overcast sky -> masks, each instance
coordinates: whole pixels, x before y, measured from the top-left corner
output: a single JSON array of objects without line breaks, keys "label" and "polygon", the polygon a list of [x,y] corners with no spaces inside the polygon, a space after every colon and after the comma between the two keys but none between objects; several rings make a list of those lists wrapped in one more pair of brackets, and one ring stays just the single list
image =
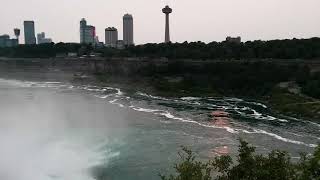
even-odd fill
[{"label": "overcast sky", "polygon": [[[132,14],[134,19],[134,39],[136,44],[151,42],[162,42],[164,39],[164,15],[160,10],[167,4],[171,5],[173,12],[170,17],[171,24],[171,39],[173,42],[194,41],[202,41],[207,42],[224,40],[226,36],[241,36],[244,41],[260,39],[264,40],[275,39],[320,37],[320,0],[0,0],[1,4],[0,9],[0,34],[6,34],[13,35],[13,28],[17,27],[23,30],[23,20],[35,20],[36,33],[43,32],[55,42],[79,42],[79,22],[83,17],[87,19],[88,24],[96,26],[97,34],[99,37],[100,41],[104,41],[104,29],[109,26],[115,26],[119,31],[119,38],[122,38],[122,18],[123,14],[128,13]],[[22,34],[21,39],[23,41],[23,32]]]}]

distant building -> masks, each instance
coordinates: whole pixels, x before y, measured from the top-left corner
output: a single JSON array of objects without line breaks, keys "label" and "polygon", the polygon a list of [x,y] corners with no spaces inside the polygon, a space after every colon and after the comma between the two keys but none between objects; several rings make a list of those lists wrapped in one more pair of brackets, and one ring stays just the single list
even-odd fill
[{"label": "distant building", "polygon": [[228,36],[226,39],[226,42],[239,43],[241,43],[241,37],[237,36],[239,37],[232,37]]},{"label": "distant building", "polygon": [[37,33],[37,38],[38,44],[41,44],[42,40],[45,39],[45,33],[43,32],[38,34]]},{"label": "distant building", "polygon": [[11,38],[10,37],[9,35],[1,35],[0,38],[0,47],[6,47],[6,41]]},{"label": "distant building", "polygon": [[99,37],[97,36],[95,36],[94,41],[95,46],[96,45],[100,44]]},{"label": "distant building", "polygon": [[38,34],[37,33],[37,38],[38,44],[51,43],[52,41],[52,39],[51,38],[47,38],[45,37],[45,33],[43,32]]},{"label": "distant building", "polygon": [[19,45],[18,39],[10,39],[6,41],[6,47],[14,47]]},{"label": "distant building", "polygon": [[123,40],[118,40],[116,43],[116,48],[119,49],[124,49],[125,45]]},{"label": "distant building", "polygon": [[96,44],[96,47],[99,48],[104,48],[105,46],[106,45],[102,42],[98,42],[100,43]]},{"label": "distant building", "polygon": [[129,46],[129,45],[133,45],[134,43],[133,25],[133,19],[132,15],[128,14],[125,14],[123,17],[123,37],[124,45]]},{"label": "distant building", "polygon": [[25,44],[36,44],[35,30],[34,21],[24,21],[24,32],[25,40]]},{"label": "distant building", "polygon": [[10,36],[8,35],[3,35],[1,36],[0,37],[0,47],[13,47],[18,45],[18,39],[10,39]]},{"label": "distant building", "polygon": [[90,44],[94,45],[95,43],[96,34],[95,27],[90,25],[87,25],[87,23],[85,19],[83,18],[80,22],[80,43],[83,44]]},{"label": "distant building", "polygon": [[109,27],[105,29],[105,45],[108,47],[115,47],[117,46],[118,36],[118,32],[116,28],[112,27]]},{"label": "distant building", "polygon": [[14,32],[15,36],[18,41],[18,45],[19,44],[19,40],[20,34],[21,33],[20,29],[16,28],[15,27]]}]

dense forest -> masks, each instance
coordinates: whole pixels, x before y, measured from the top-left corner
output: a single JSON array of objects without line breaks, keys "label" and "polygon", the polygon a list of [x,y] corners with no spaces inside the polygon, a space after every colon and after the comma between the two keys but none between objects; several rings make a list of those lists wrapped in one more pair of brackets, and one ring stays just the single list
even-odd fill
[{"label": "dense forest", "polygon": [[104,48],[106,47],[95,48],[90,45],[82,45],[75,43],[65,43],[33,45],[21,45],[11,48],[0,48],[0,56],[11,57],[54,57],[58,54],[72,52],[77,53],[80,55],[90,54],[92,52],[97,52],[106,57],[165,57],[171,59],[195,59],[199,60],[230,59],[310,59],[320,58],[320,38],[312,38],[308,39],[294,39],[263,41],[259,40],[255,41],[248,41],[243,43],[227,42],[212,42],[207,44],[202,42],[165,43],[155,44],[148,44],[132,46],[122,49]]}]

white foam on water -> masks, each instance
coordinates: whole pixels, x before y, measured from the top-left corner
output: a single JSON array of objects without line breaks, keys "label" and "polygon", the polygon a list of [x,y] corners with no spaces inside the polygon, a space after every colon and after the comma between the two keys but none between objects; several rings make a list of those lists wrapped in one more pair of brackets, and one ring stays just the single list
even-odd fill
[{"label": "white foam on water", "polygon": [[237,133],[236,130],[230,127],[219,127],[217,126],[204,124],[190,119],[186,119],[179,117],[177,117],[171,114],[170,112],[166,111],[165,112],[159,113],[155,113],[155,114],[163,116],[169,119],[177,120],[183,122],[191,123],[196,124],[203,127],[213,128],[220,129],[224,129],[229,132],[233,134],[236,133]]},{"label": "white foam on water", "polygon": [[122,96],[124,93],[118,88],[116,88],[117,92],[117,95]]},{"label": "white foam on water", "polygon": [[152,109],[137,107],[132,105],[128,107],[131,108],[136,111],[148,113],[153,113],[151,114],[163,116],[169,119],[176,120],[183,122],[198,124],[198,125],[206,127],[214,127],[220,129],[227,129],[228,132],[235,133],[235,132],[232,128],[226,127],[218,127],[206,125],[190,119],[180,118],[182,117],[177,117],[172,114],[168,111],[161,110],[157,109]]},{"label": "white foam on water", "polygon": [[[243,108],[234,107],[233,109],[239,114],[245,117],[253,118],[261,120],[275,121],[284,122],[289,122],[288,120],[284,119],[277,118],[269,115],[264,115],[249,107],[241,107]],[[240,110],[246,111],[246,110],[254,112],[252,113],[254,114],[249,114],[239,111]]]},{"label": "white foam on water", "polygon": [[245,100],[238,98],[231,97],[233,98],[224,98],[224,100],[229,101],[241,102]]},{"label": "white foam on water", "polygon": [[197,97],[183,97],[179,99],[183,100],[188,101],[200,100],[203,98]]},{"label": "white foam on water", "polygon": [[262,130],[258,129],[254,129],[256,130],[253,132],[248,132],[251,134],[256,134],[254,133],[261,134],[265,134],[269,136],[273,137],[281,141],[290,143],[295,144],[307,146],[313,148],[317,147],[317,145],[315,144],[309,144],[299,141],[293,140],[279,136],[279,135],[272,133]]},{"label": "white foam on water", "polygon": [[167,112],[157,113],[155,114],[161,115],[169,119],[177,120],[185,122],[194,122],[188,119],[185,119],[178,117],[175,116],[170,113],[171,112],[165,111]]},{"label": "white foam on water", "polygon": [[112,99],[114,100],[110,100],[109,103],[111,103],[111,104],[119,100],[117,99]]},{"label": "white foam on water", "polygon": [[249,131],[244,129],[234,128],[225,126],[217,127],[219,126],[205,124],[192,120],[174,116],[174,115],[167,111],[161,112],[158,111],[160,110],[156,110],[141,108],[136,108],[135,106],[134,110],[150,113],[152,113],[156,115],[160,115],[165,117],[169,119],[177,120],[183,122],[196,124],[203,127],[219,129],[224,129],[228,132],[233,134],[237,134],[240,132],[250,134],[264,134],[272,137],[281,141],[294,144],[307,146],[313,148],[318,146],[314,144],[309,144],[299,141],[288,139],[273,133],[268,132],[263,130],[257,129],[253,129],[253,131]]},{"label": "white foam on water", "polygon": [[84,90],[98,92],[102,92],[106,91],[102,89],[94,86],[87,86],[83,87]]},{"label": "white foam on water", "polygon": [[117,91],[116,95],[121,96],[125,94],[120,90],[122,89],[119,88],[107,87],[103,87],[103,89],[108,90],[113,90]]},{"label": "white foam on water", "polygon": [[163,100],[168,101],[169,99],[163,97],[157,96],[155,96],[148,94],[140,92],[137,92],[138,95],[150,98],[159,100]]},{"label": "white foam on water", "polygon": [[260,113],[255,110],[250,108],[250,110],[252,110],[254,114],[252,115],[254,116],[261,117],[262,115],[262,113]]},{"label": "white foam on water", "polygon": [[95,97],[103,99],[105,99],[112,96],[114,94],[109,94],[107,95],[95,95]]},{"label": "white foam on water", "polygon": [[153,109],[142,108],[140,107],[131,106],[129,107],[136,111],[143,112],[151,113],[155,112],[159,112],[160,111],[161,113],[161,110]]},{"label": "white foam on water", "polygon": [[248,103],[260,106],[266,109],[268,107],[266,105],[261,103],[255,102],[248,102]]},{"label": "white foam on water", "polygon": [[50,84],[61,84],[61,82],[52,82],[48,81],[50,82],[45,82],[43,83]]},{"label": "white foam on water", "polygon": [[117,105],[122,108],[126,107],[122,104],[121,103],[117,103],[117,101],[120,99],[115,99],[111,100],[108,102],[114,105]]},{"label": "white foam on water", "polygon": [[175,102],[182,103],[184,103],[192,105],[199,105],[197,106],[201,105],[201,103],[196,101],[180,100],[175,100]]}]

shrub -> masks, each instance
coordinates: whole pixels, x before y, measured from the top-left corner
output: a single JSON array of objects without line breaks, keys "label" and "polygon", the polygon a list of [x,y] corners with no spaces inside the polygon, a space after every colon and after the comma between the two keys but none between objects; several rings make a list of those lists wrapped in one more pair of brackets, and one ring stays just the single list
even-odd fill
[{"label": "shrub", "polygon": [[185,147],[182,147],[182,151],[178,153],[181,161],[174,166],[176,173],[168,176],[160,175],[162,180],[237,180],[310,180],[320,180],[320,148],[318,147],[313,155],[308,157],[305,155],[301,155],[301,162],[293,163],[290,156],[287,152],[275,150],[264,156],[255,154],[255,147],[249,146],[247,142],[240,139],[239,154],[235,163],[234,163],[229,155],[217,157],[207,162],[204,162],[196,160],[196,155],[189,149]]}]

